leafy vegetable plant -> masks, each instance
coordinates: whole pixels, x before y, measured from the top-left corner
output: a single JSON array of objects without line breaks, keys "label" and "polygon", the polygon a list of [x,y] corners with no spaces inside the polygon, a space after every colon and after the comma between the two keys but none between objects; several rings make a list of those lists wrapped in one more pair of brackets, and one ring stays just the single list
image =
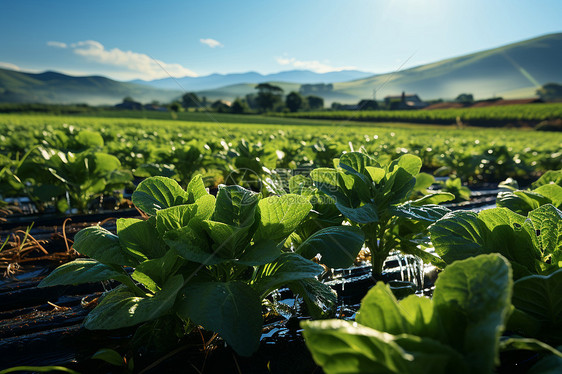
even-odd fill
[{"label": "leafy vegetable plant", "polygon": [[324,194],[330,197],[340,214],[354,226],[362,230],[365,237],[365,244],[371,252],[372,271],[374,276],[381,276],[384,261],[392,250],[399,249],[404,252],[418,255],[427,262],[438,260],[417,246],[426,241],[425,229],[450,210],[435,204],[453,199],[453,195],[446,193],[429,194],[415,200],[409,200],[414,189],[420,190],[428,186],[423,185],[427,178],[421,177],[417,180],[421,166],[421,158],[406,154],[388,164],[383,166],[367,155],[359,152],[344,153],[339,159],[334,160],[335,168],[319,168],[312,171],[310,176],[315,187]]},{"label": "leafy vegetable plant", "polygon": [[504,191],[499,193],[497,197],[497,206],[501,207],[505,207],[517,213],[524,215],[541,206],[547,204],[553,204],[557,209],[562,209],[562,170],[556,171],[548,171],[535,182],[532,184],[533,190],[519,190],[504,184],[503,187],[511,191]]},{"label": "leafy vegetable plant", "polygon": [[437,253],[446,264],[450,264],[456,261],[481,254],[492,253],[499,253],[506,257],[512,264],[515,279],[534,274],[546,275],[558,270],[562,265],[562,212],[551,204],[546,204],[530,212],[527,217],[518,214],[506,208],[497,208],[485,210],[478,213],[467,211],[459,211],[451,212],[429,227],[431,239]]},{"label": "leafy vegetable plant", "polygon": [[78,153],[64,152],[51,149],[39,148],[43,161],[41,168],[44,173],[50,174],[50,183],[68,193],[70,206],[65,205],[65,198],[59,200],[59,209],[63,211],[70,207],[74,207],[83,212],[88,211],[88,203],[99,194],[110,192],[115,189],[121,189],[128,185],[132,179],[132,172],[121,170],[120,161],[114,156],[105,153],[92,151],[85,151]]},{"label": "leafy vegetable plant", "polygon": [[[139,184],[132,197],[134,204],[148,216],[148,220],[132,219],[118,219],[117,224],[117,236],[98,226],[84,229],[75,236],[74,248],[89,259],[79,259],[59,267],[40,283],[41,287],[99,281],[111,279],[118,281],[122,285],[105,294],[98,306],[86,317],[85,326],[89,329],[110,329],[145,324],[137,330],[137,336],[146,336],[154,340],[154,331],[160,331],[164,334],[181,336],[191,326],[200,325],[219,334],[240,355],[251,355],[258,347],[263,323],[262,314],[262,302],[270,292],[282,286],[288,286],[302,296],[311,312],[319,317],[335,304],[335,296],[329,288],[314,278],[323,271],[322,267],[296,253],[282,251],[283,244],[310,211],[311,205],[305,197],[291,194],[260,199],[260,195],[239,186],[221,186],[216,199],[205,190],[201,176],[195,176],[184,191],[175,180],[162,177],[149,178]],[[134,269],[130,276],[126,268]]]},{"label": "leafy vegetable plant", "polygon": [[467,187],[462,185],[461,179],[453,175],[452,175],[443,182],[441,182],[442,191],[450,193],[455,196],[454,202],[458,202],[470,200],[471,190]]},{"label": "leafy vegetable plant", "polygon": [[380,282],[365,295],[355,321],[332,320],[303,322],[305,341],[315,360],[328,374],[351,373],[491,373],[499,360],[500,337],[509,313],[512,284],[511,269],[508,261],[500,255],[492,254],[458,261],[446,268],[439,276],[432,299],[411,295],[398,302],[387,285]]}]

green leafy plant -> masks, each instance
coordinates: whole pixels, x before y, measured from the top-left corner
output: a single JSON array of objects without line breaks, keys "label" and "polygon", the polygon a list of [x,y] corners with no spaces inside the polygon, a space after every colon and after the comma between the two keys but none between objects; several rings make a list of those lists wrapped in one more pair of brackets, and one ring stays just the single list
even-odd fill
[{"label": "green leafy plant", "polygon": [[[41,282],[41,287],[99,281],[113,279],[123,284],[106,294],[96,308],[89,313],[84,326],[89,329],[112,329],[143,324],[137,331],[138,336],[145,336],[153,331],[161,331],[171,337],[180,336],[197,324],[216,332],[240,355],[251,355],[258,347],[263,323],[262,302],[273,291],[285,285],[301,295],[312,314],[320,317],[335,305],[335,295],[329,288],[315,279],[324,269],[296,253],[283,251],[283,246],[288,237],[309,213],[311,205],[305,197],[291,194],[260,199],[260,195],[239,186],[220,186],[216,199],[206,191],[201,176],[195,176],[184,191],[176,181],[162,177],[149,178],[139,184],[132,197],[133,203],[148,216],[148,220],[122,219],[117,220],[117,236],[98,226],[84,229],[75,236],[74,248],[90,259],[79,259],[59,267]],[[135,270],[129,275],[124,269],[128,267]]]},{"label": "green leafy plant", "polygon": [[548,171],[535,182],[532,185],[532,190],[520,190],[507,184],[501,186],[510,190],[508,191],[503,191],[498,194],[496,202],[498,207],[505,207],[517,213],[524,215],[541,206],[547,204],[551,204],[562,210],[562,170],[556,171]]},{"label": "green leafy plant", "polygon": [[453,175],[452,175],[443,182],[441,182],[441,191],[446,192],[453,194],[455,197],[453,202],[458,202],[470,200],[471,192],[469,188],[462,185],[461,179]]},{"label": "green leafy plant", "polygon": [[[499,363],[499,351],[515,349],[539,351],[542,356],[562,358],[562,353],[542,342],[533,339],[511,338],[499,341],[511,309],[512,278],[510,263],[500,255],[490,254],[458,261],[446,268],[439,276],[432,299],[411,295],[400,301],[396,300],[389,287],[380,282],[365,296],[356,317],[356,322],[334,320],[303,322],[305,341],[315,360],[329,374],[348,373],[491,373]],[[560,362],[556,360],[556,370],[561,370]]]},{"label": "green leafy plant", "polygon": [[532,211],[525,217],[504,208],[496,208],[483,211],[478,214],[460,211],[450,213],[430,227],[431,238],[437,252],[446,264],[450,264],[462,259],[487,253],[500,253],[510,261],[515,281],[513,291],[513,302],[514,310],[508,325],[509,329],[518,334],[528,337],[540,339],[555,345],[561,344],[562,320],[562,235],[562,212],[548,203]]},{"label": "green leafy plant", "polygon": [[497,208],[485,210],[478,213],[467,211],[459,211],[451,212],[429,227],[430,236],[436,252],[446,265],[456,261],[481,254],[492,253],[499,253],[506,257],[512,264],[515,279],[534,274],[546,275],[558,270],[562,265],[562,212],[548,203],[530,212],[527,217],[518,214],[506,208]]},{"label": "green leafy plant", "polygon": [[379,165],[375,160],[363,153],[352,152],[343,154],[339,159],[334,160],[335,168],[319,168],[312,171],[310,177],[318,190],[332,199],[332,203],[346,220],[363,231],[365,238],[365,244],[371,253],[372,271],[374,276],[381,277],[384,261],[392,250],[399,249],[403,252],[418,255],[427,262],[439,260],[418,247],[422,243],[427,242],[425,231],[427,227],[448,212],[447,208],[436,205],[441,202],[451,200],[453,196],[447,193],[437,193],[426,195],[415,200],[408,200],[416,186],[416,179],[421,167],[421,158],[406,154],[384,166]]}]

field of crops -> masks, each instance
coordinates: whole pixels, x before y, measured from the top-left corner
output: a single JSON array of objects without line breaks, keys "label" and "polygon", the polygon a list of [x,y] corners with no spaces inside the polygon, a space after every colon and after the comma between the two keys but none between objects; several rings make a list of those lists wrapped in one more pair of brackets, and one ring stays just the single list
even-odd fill
[{"label": "field of crops", "polygon": [[354,111],[308,112],[283,114],[288,117],[315,119],[341,120],[391,122],[395,121],[419,123],[452,124],[458,121],[473,126],[501,125],[512,123],[535,123],[546,120],[562,118],[562,103],[539,103],[535,104],[496,106],[456,109],[416,110],[376,111]]},{"label": "field of crops", "polygon": [[[208,186],[216,185],[243,168],[261,176],[277,169],[292,170],[331,166],[332,160],[346,151],[363,150],[383,164],[406,153],[420,156],[423,170],[444,175],[455,174],[465,182],[498,182],[511,176],[525,184],[547,170],[557,169],[562,161],[562,134],[493,129],[485,130],[392,125],[378,126],[355,126],[350,123],[307,121],[277,119],[277,124],[239,124],[213,121],[217,116],[198,114],[208,122],[190,122],[162,120],[4,115],[0,117],[0,166],[13,170],[27,152],[33,149],[24,162],[35,166],[44,165],[47,159],[53,160],[47,153],[56,151],[68,152],[97,151],[118,157],[119,165],[118,169],[144,177],[160,172],[180,180],[184,186],[194,173],[203,173]],[[26,184],[41,183],[35,175]],[[0,194],[10,196],[10,192],[4,189]],[[60,184],[60,178],[54,178],[54,184]],[[9,176],[6,169],[0,178]],[[238,118],[244,120],[253,118],[244,116]],[[48,179],[53,179],[53,175],[44,175]],[[237,116],[228,116],[230,121]]]},{"label": "field of crops", "polygon": [[[0,122],[0,222],[14,229],[0,231],[0,266],[8,280],[0,284],[0,352],[13,365],[29,365],[29,346],[41,347],[40,365],[63,365],[78,371],[164,372],[184,368],[187,372],[326,373],[396,372],[401,373],[474,373],[513,372],[530,369],[539,374],[562,369],[562,308],[562,134],[524,130],[340,123],[271,117],[266,125],[257,117],[203,115],[198,122],[160,119],[1,115]],[[493,186],[495,207],[480,212],[459,210],[455,202],[472,197],[467,185],[474,189]],[[17,209],[25,202],[34,207],[30,214]],[[26,264],[47,262],[47,268],[26,268]],[[67,325],[69,340],[59,343]],[[436,181],[435,176],[450,177],[445,181]],[[34,275],[18,278],[26,270]]]}]

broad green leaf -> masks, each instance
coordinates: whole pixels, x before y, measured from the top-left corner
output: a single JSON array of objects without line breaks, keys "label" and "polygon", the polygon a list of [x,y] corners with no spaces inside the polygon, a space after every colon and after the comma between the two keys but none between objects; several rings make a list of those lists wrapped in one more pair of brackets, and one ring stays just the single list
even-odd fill
[{"label": "broad green leaf", "polygon": [[133,193],[132,198],[133,203],[141,210],[151,216],[155,215],[158,210],[165,209],[174,206],[184,204],[188,202],[188,195],[175,180],[168,178],[156,176],[154,177],[148,178],[141,182]]},{"label": "broad green leaf", "polygon": [[[486,245],[490,252],[499,252],[512,262],[525,268],[532,273],[537,273],[537,264],[541,257],[540,251],[534,246],[533,239],[534,231],[525,224],[525,217],[504,208],[486,209],[479,213],[478,218],[483,223],[486,228]],[[514,267],[514,272],[516,269],[519,275],[520,271]]]},{"label": "broad green leaf", "polygon": [[123,358],[118,352],[112,349],[106,348],[102,348],[92,355],[90,359],[96,359],[104,361],[112,365],[117,366],[125,366],[125,362]]},{"label": "broad green leaf", "polygon": [[166,232],[188,226],[189,222],[195,215],[197,208],[196,204],[183,204],[160,210],[156,212],[156,228],[162,237]]},{"label": "broad green leaf", "polygon": [[395,343],[397,344],[409,354],[413,356],[413,360],[408,363],[408,373],[416,374],[421,373],[434,374],[438,373],[445,374],[453,373],[458,374],[466,374],[470,373],[469,367],[461,354],[449,346],[431,338],[415,336],[415,335],[402,334],[395,337]]},{"label": "broad green leaf", "polygon": [[550,170],[546,172],[535,182],[532,185],[533,188],[537,188],[544,185],[553,184],[560,186],[562,186],[562,169],[560,170]]},{"label": "broad green leaf", "polygon": [[96,282],[114,279],[123,283],[124,278],[128,278],[128,275],[119,267],[110,267],[92,259],[77,259],[60,266],[53,271],[39,283],[38,288],[62,285],[73,285],[92,282]]},{"label": "broad green leaf", "polygon": [[396,299],[388,287],[388,286],[379,281],[374,287],[370,289],[366,296],[362,299],[361,306],[356,317],[356,322],[373,329],[395,335],[410,332],[410,327],[408,322],[401,313],[399,305]]},{"label": "broad green leaf", "polygon": [[336,206],[341,213],[348,219],[354,222],[362,224],[377,222],[379,219],[375,205],[369,203],[362,205],[357,208],[353,208],[337,203],[336,202]]},{"label": "broad green leaf", "polygon": [[155,319],[169,313],[175,303],[176,297],[183,286],[183,277],[180,275],[175,275],[168,280],[161,290],[155,296],[146,298],[134,296],[131,292],[123,288],[116,289],[107,294],[101,301],[96,308],[91,311],[85,318],[84,325],[87,329],[94,330],[107,330],[133,326],[143,322]]},{"label": "broad green leaf", "polygon": [[562,269],[546,276],[534,275],[522,278],[515,282],[513,288],[513,297],[512,302],[515,308],[525,313],[540,323],[539,338],[554,342],[557,344],[562,344]]},{"label": "broad green leaf", "polygon": [[453,194],[446,192],[435,192],[437,193],[432,193],[424,196],[416,200],[410,201],[411,206],[422,206],[428,204],[439,204],[445,202],[451,201],[455,199],[455,197]]},{"label": "broad green leaf", "polygon": [[143,262],[138,265],[132,275],[132,278],[139,282],[144,284],[150,291],[155,292],[161,289],[170,276],[172,276],[178,268],[182,265],[183,261],[178,256],[175,251],[169,249],[164,256]]},{"label": "broad green leaf", "polygon": [[328,374],[408,373],[408,363],[414,360],[414,356],[408,353],[395,342],[395,336],[350,322],[341,320],[325,320],[323,321],[305,321],[300,324],[304,329],[303,334],[305,342],[315,361]]},{"label": "broad green leaf", "polygon": [[157,258],[163,256],[165,252],[165,246],[159,237],[158,233],[154,225],[150,220],[146,221],[132,218],[121,218],[116,222],[119,241],[123,249],[128,252],[133,256],[142,260]]},{"label": "broad green leaf", "polygon": [[306,239],[298,248],[296,252],[309,259],[320,253],[322,263],[331,268],[347,268],[352,265],[363,245],[365,238],[362,230],[358,228],[350,226],[332,226],[318,231]]},{"label": "broad green leaf", "polygon": [[124,265],[135,266],[138,262],[129,257],[126,252],[122,249],[119,238],[107,230],[99,226],[92,226],[84,229],[78,232],[75,236],[73,248],[80,253],[107,265]]},{"label": "broad green leaf", "polygon": [[[229,259],[219,257],[217,253],[210,248],[206,236],[202,237],[200,233],[187,226],[180,229],[167,232],[164,236],[164,240],[169,247],[175,251],[178,255],[187,260],[200,263],[206,265],[215,265],[226,261]],[[220,250],[219,244],[217,247]]]},{"label": "broad green leaf", "polygon": [[315,279],[312,278],[293,281],[287,284],[293,293],[301,296],[306,304],[307,310],[313,319],[319,319],[331,317],[335,315],[337,304],[337,293],[329,286]]},{"label": "broad green leaf", "polygon": [[[422,159],[417,156],[409,154],[404,154],[398,158],[395,162],[398,167],[402,167],[405,170],[411,175],[414,176],[418,175],[421,169],[422,165]],[[392,165],[390,169],[392,172]]]},{"label": "broad green leaf", "polygon": [[436,205],[431,205],[415,206],[408,202],[404,204],[392,207],[389,210],[392,214],[398,217],[402,217],[408,219],[424,221],[430,222],[434,222],[441,218],[450,211],[448,208]]},{"label": "broad green leaf", "polygon": [[120,168],[121,164],[118,158],[112,155],[99,152],[93,153],[93,159],[94,163],[93,167],[90,171],[91,174],[96,175],[104,176],[115,170]]},{"label": "broad green leaf", "polygon": [[303,175],[299,174],[290,178],[289,183],[289,192],[293,194],[306,195],[306,192],[313,188],[313,183],[311,179]]},{"label": "broad green leaf", "polygon": [[548,198],[538,193],[531,191],[524,191],[519,190],[511,192],[511,191],[497,193],[498,194],[496,201],[497,206],[506,208],[516,213],[523,215],[527,215],[531,211],[539,207],[539,206],[547,204],[551,202]]},{"label": "broad green leaf", "polygon": [[445,332],[449,335],[448,343],[462,353],[472,372],[488,373],[492,371],[498,360],[499,339],[503,330],[510,307],[512,280],[511,268],[506,259],[499,255],[491,254],[454,262],[443,271],[436,282],[433,300]]},{"label": "broad green leaf", "polygon": [[238,263],[245,265],[252,266],[258,266],[266,264],[274,261],[281,255],[282,243],[280,244],[274,241],[268,240],[253,244],[245,249],[243,255],[239,257]]},{"label": "broad green leaf", "polygon": [[420,173],[416,175],[415,174],[416,182],[413,189],[416,191],[423,191],[430,187],[434,182],[435,184],[435,179],[431,174],[425,173]]},{"label": "broad green leaf", "polygon": [[367,166],[365,169],[371,178],[372,181],[376,184],[380,183],[386,175],[386,171],[382,168],[378,167]]},{"label": "broad green leaf", "polygon": [[402,167],[395,165],[394,169],[386,174],[383,187],[381,191],[384,198],[379,201],[375,201],[378,206],[384,207],[388,205],[397,204],[403,201],[410,193],[415,185],[415,177]]},{"label": "broad green leaf", "polygon": [[261,308],[261,301],[257,293],[247,284],[240,282],[205,282],[190,285],[184,288],[182,296],[177,305],[177,313],[184,318],[188,318],[194,323],[217,333],[239,354],[243,356],[250,356],[258,349],[263,323]]},{"label": "broad green leaf", "polygon": [[218,256],[235,259],[249,243],[252,235],[251,226],[244,226],[240,227],[219,222],[206,220],[201,223],[204,229],[215,244]]},{"label": "broad green leaf", "polygon": [[292,194],[288,194],[280,197],[273,196],[260,200],[257,206],[257,217],[259,217],[258,225],[254,237],[254,241],[267,240],[284,240],[294,231],[311,210],[312,206],[306,197]]},{"label": "broad green leaf", "polygon": [[374,159],[367,155],[359,152],[349,152],[342,155],[339,160],[339,165],[341,168],[343,164],[347,165],[360,174],[367,175],[366,171],[366,167],[370,166],[374,166],[374,167],[378,166]]},{"label": "broad green leaf", "polygon": [[201,175],[195,175],[190,181],[188,185],[186,190],[188,198],[187,197],[188,203],[193,203],[201,197],[208,195],[208,193],[206,189]]},{"label": "broad green leaf", "polygon": [[427,297],[420,297],[416,295],[410,295],[399,301],[399,309],[402,316],[409,326],[410,332],[411,334],[441,340],[443,333],[439,324],[439,318],[436,313],[431,299]]},{"label": "broad green leaf", "polygon": [[86,130],[82,130],[77,134],[75,138],[76,142],[85,147],[85,148],[98,147],[103,147],[104,141],[102,135],[98,132]]},{"label": "broad green leaf", "polygon": [[333,198],[337,203],[342,204],[349,205],[349,199],[344,193],[342,189],[339,185],[339,174],[337,170],[328,168],[318,168],[313,170],[312,169],[310,176],[313,181],[315,186],[323,193]]},{"label": "broad green leaf", "polygon": [[211,220],[235,226],[251,226],[254,222],[255,210],[261,195],[239,186],[220,186],[216,200],[216,207]]},{"label": "broad green leaf", "polygon": [[562,267],[561,260],[562,262],[562,211],[549,204],[547,204],[529,213],[528,217],[537,236],[538,245],[544,256],[551,255],[551,263],[556,266]]},{"label": "broad green leaf", "polygon": [[295,253],[283,253],[275,261],[259,267],[255,273],[254,279],[252,280],[252,284],[259,294],[265,296],[267,293],[292,281],[309,278],[313,278],[321,273],[323,269],[321,266]]},{"label": "broad green leaf", "polygon": [[477,213],[466,211],[456,211],[447,214],[441,219],[429,227],[432,242],[436,251],[441,258],[448,263],[485,253],[483,233],[482,233],[479,225]]},{"label": "broad green leaf", "polygon": [[540,253],[533,243],[532,235],[535,233],[525,225],[525,218],[505,208],[495,208],[482,211],[478,214],[465,211],[457,211],[449,213],[429,227],[432,242],[438,255],[448,264],[454,261],[486,253],[499,253],[511,260],[516,278],[539,272],[538,263],[541,258]]},{"label": "broad green leaf", "polygon": [[500,348],[502,352],[514,350],[517,351],[522,350],[526,350],[538,352],[542,352],[554,355],[562,359],[562,352],[543,342],[536,339],[530,338],[511,337],[501,341]]},{"label": "broad green leaf", "polygon": [[533,191],[537,193],[548,198],[553,205],[561,210],[562,202],[562,186],[554,184],[546,184],[541,186]]}]

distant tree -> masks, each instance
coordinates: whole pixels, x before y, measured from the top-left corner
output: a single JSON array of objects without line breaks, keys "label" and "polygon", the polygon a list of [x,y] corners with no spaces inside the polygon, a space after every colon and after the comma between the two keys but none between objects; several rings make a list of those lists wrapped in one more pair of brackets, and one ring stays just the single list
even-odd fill
[{"label": "distant tree", "polygon": [[376,100],[364,99],[359,102],[357,106],[358,106],[359,110],[377,110],[378,108],[378,104]]},{"label": "distant tree", "polygon": [[220,113],[226,113],[230,111],[230,107],[224,102],[221,100],[217,100],[211,104],[211,108],[216,111]]},{"label": "distant tree", "polygon": [[304,102],[303,98],[299,93],[295,92],[292,92],[286,96],[286,98],[285,103],[288,109],[292,112],[296,112],[300,109],[302,109]]},{"label": "distant tree", "polygon": [[256,99],[256,103],[258,108],[263,111],[269,111],[273,110],[277,106],[282,105],[282,99],[283,89],[277,86],[266,83],[261,83],[255,87],[258,91]]},{"label": "distant tree", "polygon": [[255,110],[259,109],[256,101],[257,97],[257,95],[253,93],[245,95],[245,99],[246,103],[251,110]]},{"label": "distant tree", "polygon": [[474,98],[472,94],[464,93],[462,93],[456,97],[455,102],[464,103],[472,103],[474,102]]},{"label": "distant tree", "polygon": [[236,114],[242,114],[248,111],[248,106],[245,100],[244,99],[236,98],[234,102],[232,104],[230,108],[230,112]]},{"label": "distant tree", "polygon": [[132,98],[128,96],[123,99],[122,103],[115,105],[115,108],[126,110],[142,110],[143,107],[141,103],[136,101]]},{"label": "distant tree", "polygon": [[306,99],[307,100],[309,109],[314,110],[319,110],[324,108],[324,100],[322,97],[314,96],[307,96]]},{"label": "distant tree", "polygon": [[188,92],[182,96],[182,98],[181,102],[184,108],[197,108],[201,105],[201,101],[199,97],[194,93],[192,92]]},{"label": "distant tree", "polygon": [[337,110],[341,108],[342,104],[337,102],[332,102],[331,107],[332,110]]},{"label": "distant tree", "polygon": [[176,101],[176,102],[171,103],[169,106],[170,111],[171,111],[175,113],[180,112],[183,108],[181,104],[181,103]]},{"label": "distant tree", "polygon": [[541,99],[545,101],[562,101],[562,85],[555,83],[547,83],[540,88],[536,92]]}]

